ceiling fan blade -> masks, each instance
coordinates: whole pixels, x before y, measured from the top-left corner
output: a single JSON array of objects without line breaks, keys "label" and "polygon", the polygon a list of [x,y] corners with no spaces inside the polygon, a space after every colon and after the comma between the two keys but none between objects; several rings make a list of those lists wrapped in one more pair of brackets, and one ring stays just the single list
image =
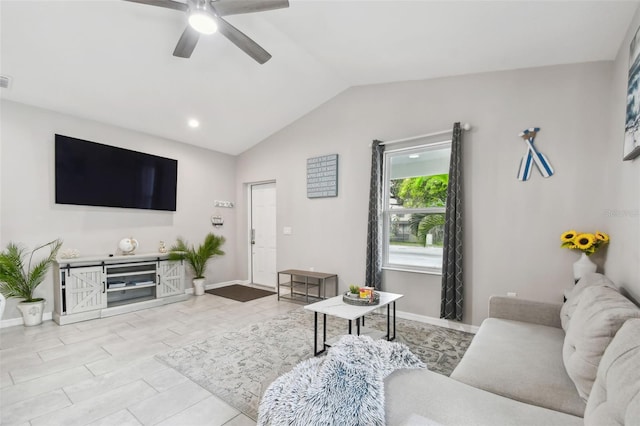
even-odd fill
[{"label": "ceiling fan blade", "polygon": [[184,58],[189,58],[191,55],[199,39],[200,33],[195,30],[190,26],[187,26],[180,38],[173,53],[174,56]]},{"label": "ceiling fan blade", "polygon": [[125,1],[143,4],[154,6],[162,7],[176,10],[181,11],[188,11],[188,4],[170,0],[123,0]]},{"label": "ceiling fan blade", "polygon": [[255,42],[239,30],[223,19],[218,17],[218,31],[222,34],[238,47],[259,63],[263,64],[271,58],[270,54]]},{"label": "ceiling fan blade", "polygon": [[218,0],[216,1],[211,1],[211,4],[219,16],[231,15],[258,12],[289,7],[289,0]]}]

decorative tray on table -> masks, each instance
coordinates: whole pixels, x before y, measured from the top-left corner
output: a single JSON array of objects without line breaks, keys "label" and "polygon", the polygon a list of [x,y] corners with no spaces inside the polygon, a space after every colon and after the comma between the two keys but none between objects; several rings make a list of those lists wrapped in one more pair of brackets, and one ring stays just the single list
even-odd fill
[{"label": "decorative tray on table", "polygon": [[369,297],[365,298],[361,298],[359,294],[355,294],[348,292],[343,294],[343,302],[351,305],[360,306],[369,306],[378,305],[380,302],[380,295],[377,291],[373,293],[373,300]]}]

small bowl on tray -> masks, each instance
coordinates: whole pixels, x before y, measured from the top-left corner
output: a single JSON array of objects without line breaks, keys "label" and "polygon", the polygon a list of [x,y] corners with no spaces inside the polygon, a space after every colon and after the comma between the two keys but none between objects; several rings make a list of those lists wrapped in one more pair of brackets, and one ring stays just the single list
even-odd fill
[{"label": "small bowl on tray", "polygon": [[378,305],[380,302],[380,295],[377,291],[373,293],[373,300],[369,297],[365,298],[361,298],[359,294],[355,294],[348,292],[343,294],[343,302],[351,305],[358,306],[369,306]]}]

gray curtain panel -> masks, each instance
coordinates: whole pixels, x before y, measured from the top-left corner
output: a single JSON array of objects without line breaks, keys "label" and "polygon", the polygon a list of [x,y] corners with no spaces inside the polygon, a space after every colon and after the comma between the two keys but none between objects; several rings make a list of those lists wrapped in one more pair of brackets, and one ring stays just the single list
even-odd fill
[{"label": "gray curtain panel", "polygon": [[462,131],[459,123],[455,123],[453,129],[447,198],[445,218],[444,245],[442,273],[441,308],[440,318],[461,321],[463,314],[463,224],[462,195]]},{"label": "gray curtain panel", "polygon": [[382,222],[380,218],[382,210],[383,170],[383,162],[384,146],[379,141],[375,140],[372,144],[372,155],[369,206],[368,215],[367,243],[365,285],[381,291],[382,281]]}]

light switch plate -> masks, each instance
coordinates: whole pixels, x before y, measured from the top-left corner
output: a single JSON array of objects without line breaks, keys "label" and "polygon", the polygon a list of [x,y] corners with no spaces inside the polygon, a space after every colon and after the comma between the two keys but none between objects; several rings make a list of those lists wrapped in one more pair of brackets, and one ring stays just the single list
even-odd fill
[{"label": "light switch plate", "polygon": [[284,227],[283,230],[283,234],[286,235],[292,235],[292,228],[290,227]]}]

